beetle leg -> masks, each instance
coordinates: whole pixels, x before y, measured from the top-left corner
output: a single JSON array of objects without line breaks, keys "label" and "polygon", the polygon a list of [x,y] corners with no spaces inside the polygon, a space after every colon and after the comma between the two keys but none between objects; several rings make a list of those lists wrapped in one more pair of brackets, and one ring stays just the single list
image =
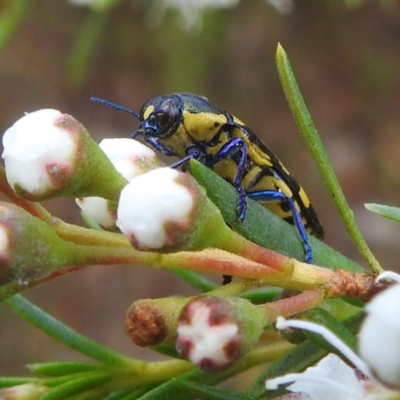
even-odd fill
[{"label": "beetle leg", "polygon": [[239,222],[243,222],[246,216],[247,210],[247,203],[246,194],[243,188],[237,185],[236,189],[238,197],[237,204],[237,211],[239,215]]},{"label": "beetle leg", "polygon": [[203,153],[199,148],[195,147],[192,147],[188,149],[188,155],[180,160],[170,165],[170,168],[176,168],[181,166],[193,158],[198,160],[199,159],[200,159],[203,154]]},{"label": "beetle leg", "polygon": [[244,190],[240,185],[244,172],[245,168],[245,164],[247,157],[247,145],[245,141],[241,138],[234,138],[224,145],[218,152],[207,164],[210,168],[222,160],[231,158],[235,156],[236,154],[240,154],[240,158],[237,164],[237,170],[236,174],[232,183],[236,189],[237,193],[238,199],[237,211],[239,215],[239,221],[242,222],[245,218],[247,209],[246,194]]},{"label": "beetle leg", "polygon": [[311,245],[309,243],[308,235],[307,233],[299,212],[296,207],[294,202],[292,198],[277,190],[266,190],[264,191],[260,191],[248,193],[247,194],[248,197],[259,202],[277,201],[286,201],[290,208],[292,215],[294,225],[296,228],[300,239],[303,245],[304,250],[305,254],[305,261],[310,264],[313,262],[313,258]]}]

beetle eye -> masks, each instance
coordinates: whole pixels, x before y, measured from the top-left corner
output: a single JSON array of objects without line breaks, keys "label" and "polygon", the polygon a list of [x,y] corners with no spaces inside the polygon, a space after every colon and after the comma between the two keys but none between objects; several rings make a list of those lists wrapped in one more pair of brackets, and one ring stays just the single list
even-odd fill
[{"label": "beetle eye", "polygon": [[152,114],[154,117],[154,121],[164,136],[175,132],[179,125],[181,120],[181,110],[177,105],[175,101],[169,99],[163,102]]},{"label": "beetle eye", "polygon": [[148,119],[149,123],[153,124],[157,124],[157,118],[155,114],[153,112],[149,117]]},{"label": "beetle eye", "polygon": [[173,116],[174,115],[170,114],[168,109],[165,111],[158,111],[156,115],[155,115],[157,123],[158,126],[162,129],[168,128],[171,124],[171,123]]}]

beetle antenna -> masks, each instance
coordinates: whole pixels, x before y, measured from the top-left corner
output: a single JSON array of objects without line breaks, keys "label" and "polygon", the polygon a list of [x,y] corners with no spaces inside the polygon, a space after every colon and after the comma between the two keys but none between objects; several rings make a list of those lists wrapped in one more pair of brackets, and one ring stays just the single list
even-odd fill
[{"label": "beetle antenna", "polygon": [[139,114],[134,111],[122,106],[112,102],[102,99],[95,97],[91,97],[91,101],[102,104],[115,109],[124,111],[134,116],[138,119],[140,119],[140,118]]}]

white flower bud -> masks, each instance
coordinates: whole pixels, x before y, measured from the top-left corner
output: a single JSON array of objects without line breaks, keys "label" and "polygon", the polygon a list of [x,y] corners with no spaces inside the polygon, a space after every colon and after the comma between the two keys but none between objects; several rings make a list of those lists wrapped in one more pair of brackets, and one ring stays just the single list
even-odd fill
[{"label": "white flower bud", "polygon": [[[127,181],[131,181],[135,177],[155,168],[162,166],[161,162],[157,157],[154,151],[139,142],[135,140],[124,138],[114,138],[112,139],[104,139],[100,142],[99,146],[110,160],[116,169]],[[115,229],[116,215],[116,204],[101,197],[76,198],[77,205],[81,208],[82,212],[105,229]]]},{"label": "white flower bud", "polygon": [[193,219],[192,212],[195,204],[193,194],[191,190],[194,185],[187,177],[187,175],[169,168],[159,168],[146,173],[135,178],[122,190],[117,212],[117,225],[135,247],[141,250],[158,249],[175,244],[181,236],[185,234]]},{"label": "white flower bud", "polygon": [[366,310],[368,314],[360,331],[359,338],[359,351],[361,356],[377,379],[390,387],[400,389],[400,318],[398,317],[400,304],[400,285],[396,284],[378,295],[367,305]]},{"label": "white flower bud", "polygon": [[26,115],[20,119],[4,133],[3,138],[4,150],[2,156],[5,162],[7,180],[12,187],[18,186],[23,190],[34,195],[40,195],[54,188],[57,184],[57,176],[71,168],[72,158],[76,148],[75,142],[67,130],[57,125],[63,117],[62,112],[51,109],[44,109]]},{"label": "white flower bud", "polygon": [[227,302],[221,299],[209,297],[205,298],[200,297],[191,301],[185,306],[179,318],[178,335],[176,341],[177,350],[180,354],[189,359],[192,363],[205,372],[217,372],[226,368],[241,356],[243,339],[239,333],[239,327],[232,309]]},{"label": "white flower bud", "polygon": [[100,147],[110,160],[118,172],[125,178],[130,181],[137,176],[142,174],[152,169],[160,167],[162,163],[157,157],[154,151],[148,147],[135,140],[126,138],[115,138],[111,139],[103,139],[99,144]]},{"label": "white flower bud", "polygon": [[181,312],[178,321],[177,337],[175,341],[177,351],[203,371],[209,373],[222,372],[256,346],[265,328],[265,320],[263,316],[263,311],[249,302],[240,298],[201,296],[193,299],[187,303]]},{"label": "white flower bud", "polygon": [[76,203],[84,214],[91,220],[98,223],[101,227],[107,230],[112,230],[115,228],[116,216],[115,211],[113,205],[117,203],[105,199],[100,197],[86,197],[84,198],[79,198],[75,199]]},{"label": "white flower bud", "polygon": [[[4,225],[0,223],[0,258],[1,262],[0,263],[3,262],[9,261],[10,255],[10,247],[11,245],[10,240],[10,236],[7,225]],[[7,211],[0,203],[0,215]]]},{"label": "white flower bud", "polygon": [[121,190],[126,185],[127,181],[115,168],[105,154],[93,140],[83,125],[71,116],[55,110],[46,109],[27,114],[6,131],[3,137],[4,152],[2,156],[5,160],[7,180],[14,190],[19,196],[32,201],[40,201],[61,196],[74,198],[78,197],[99,196],[114,201],[118,199]]}]

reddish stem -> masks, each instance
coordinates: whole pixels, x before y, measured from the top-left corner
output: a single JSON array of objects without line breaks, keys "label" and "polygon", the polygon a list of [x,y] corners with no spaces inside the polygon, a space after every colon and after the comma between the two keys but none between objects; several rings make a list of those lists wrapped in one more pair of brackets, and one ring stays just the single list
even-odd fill
[{"label": "reddish stem", "polygon": [[274,320],[279,316],[285,317],[289,317],[297,313],[314,307],[318,305],[325,298],[325,294],[323,290],[317,289],[311,289],[303,292],[297,295],[259,306],[265,308],[266,312],[272,316],[273,316]]}]

